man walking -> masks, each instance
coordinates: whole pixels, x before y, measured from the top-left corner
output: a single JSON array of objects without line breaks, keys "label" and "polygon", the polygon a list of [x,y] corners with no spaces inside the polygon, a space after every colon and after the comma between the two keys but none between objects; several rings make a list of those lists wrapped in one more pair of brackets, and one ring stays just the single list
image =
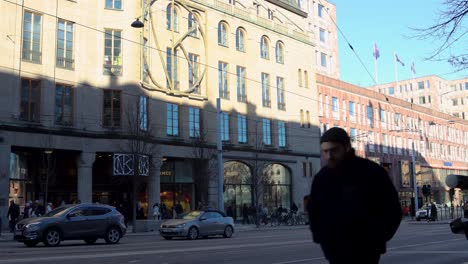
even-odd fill
[{"label": "man walking", "polygon": [[14,231],[15,226],[18,220],[20,213],[20,209],[18,205],[13,202],[15,201],[11,200],[10,202],[10,206],[8,210],[7,217],[9,217],[9,224],[10,232],[13,233]]},{"label": "man walking", "polygon": [[392,238],[398,228],[402,218],[402,212],[397,193],[385,169],[373,162],[356,156],[350,142],[350,138],[344,129],[334,127],[325,132],[321,138],[320,143],[322,157],[326,164],[316,175],[312,184],[311,192],[307,206],[311,231],[313,236],[313,241],[320,244],[324,254],[331,264],[349,263],[364,263],[368,264],[379,263],[380,255],[386,253],[386,242]]}]

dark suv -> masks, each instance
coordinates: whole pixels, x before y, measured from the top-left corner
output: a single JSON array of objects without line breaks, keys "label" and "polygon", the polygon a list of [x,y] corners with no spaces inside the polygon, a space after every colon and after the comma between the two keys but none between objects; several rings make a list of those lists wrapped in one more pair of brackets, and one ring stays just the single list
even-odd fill
[{"label": "dark suv", "polygon": [[15,227],[15,232],[14,239],[25,244],[26,246],[31,247],[36,246],[39,242],[43,242],[47,246],[58,246],[62,240],[83,240],[88,244],[94,244],[98,238],[103,238],[109,244],[114,244],[118,242],[126,232],[126,227],[124,223],[124,218],[114,207],[100,204],[78,204],[76,205],[65,205],[54,210],[42,217],[30,218],[25,219],[17,223]]}]

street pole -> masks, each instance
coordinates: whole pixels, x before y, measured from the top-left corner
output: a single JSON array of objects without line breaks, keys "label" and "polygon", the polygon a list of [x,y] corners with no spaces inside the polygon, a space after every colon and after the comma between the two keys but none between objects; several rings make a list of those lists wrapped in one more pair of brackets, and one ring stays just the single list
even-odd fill
[{"label": "street pole", "polygon": [[412,156],[411,154],[412,162],[412,170],[413,182],[414,200],[415,209],[414,214],[419,209],[418,206],[418,193],[416,176],[415,168],[416,170],[415,159],[415,154],[414,139],[412,142]]},{"label": "street pole", "polygon": [[221,100],[219,96],[218,97],[216,101],[217,109],[217,143],[217,149],[218,171],[218,210],[224,213],[223,186],[224,182],[223,177],[224,179],[223,170],[223,158],[222,151],[223,153],[222,146],[222,137],[221,133],[222,129],[221,102]]}]

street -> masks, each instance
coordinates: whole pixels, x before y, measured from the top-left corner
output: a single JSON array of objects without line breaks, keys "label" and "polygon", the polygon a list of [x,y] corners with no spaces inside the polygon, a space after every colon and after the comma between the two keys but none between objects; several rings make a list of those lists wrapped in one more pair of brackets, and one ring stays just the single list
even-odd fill
[{"label": "street", "polygon": [[[35,248],[27,248],[22,244],[11,241],[0,242],[0,264],[9,263],[65,263],[69,264],[82,263],[114,264],[119,263],[205,263],[265,263],[272,264],[315,263],[327,263],[323,257],[319,246],[311,242],[311,235],[306,226],[287,228],[272,228],[257,230],[244,230],[235,234],[232,239],[218,238],[201,239],[194,241],[178,239],[167,241],[154,234],[131,234],[124,237],[118,245],[107,245],[100,239],[96,245],[86,245],[80,241],[71,241],[63,242],[59,248],[47,248],[40,244]],[[468,242],[463,235],[455,235],[451,233],[447,224],[433,224],[421,223],[411,224],[403,222],[396,236],[388,245],[388,252],[381,258],[381,263],[468,263]]]}]

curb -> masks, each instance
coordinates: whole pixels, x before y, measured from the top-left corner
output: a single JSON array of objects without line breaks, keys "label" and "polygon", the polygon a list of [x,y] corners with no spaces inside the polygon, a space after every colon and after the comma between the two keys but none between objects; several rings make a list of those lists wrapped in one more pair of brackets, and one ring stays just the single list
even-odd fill
[{"label": "curb", "polygon": [[[235,227],[235,233],[252,232],[268,232],[278,230],[286,230],[307,229],[308,231],[308,225],[286,226],[278,226],[274,227],[268,226],[261,226],[257,228],[257,227],[253,225],[249,226],[244,226],[240,225]],[[129,236],[131,237],[136,236],[159,236],[159,232],[157,231],[153,231],[133,233],[127,229],[127,231],[124,237]],[[11,242],[15,241],[13,238],[13,234],[2,234],[0,237],[0,243],[5,242]]]}]

